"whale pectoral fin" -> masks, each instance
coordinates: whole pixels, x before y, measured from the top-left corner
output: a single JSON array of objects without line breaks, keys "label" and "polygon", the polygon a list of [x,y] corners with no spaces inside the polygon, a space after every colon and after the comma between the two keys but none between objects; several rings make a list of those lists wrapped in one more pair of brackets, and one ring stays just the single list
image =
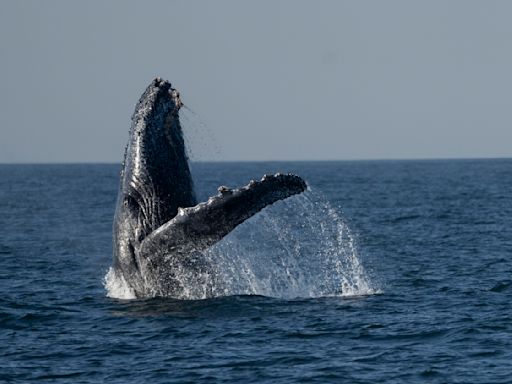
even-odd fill
[{"label": "whale pectoral fin", "polygon": [[224,187],[219,188],[219,194],[208,199],[208,201],[189,208],[180,209],[177,216],[150,234],[141,245],[141,254],[184,253],[194,250],[202,250],[214,244],[220,240],[237,226],[267,206],[277,201],[305,191],[307,186],[303,179],[298,176],[289,174],[287,175],[278,174],[269,176],[265,175],[260,181],[252,181],[246,186],[239,189],[231,190]]}]

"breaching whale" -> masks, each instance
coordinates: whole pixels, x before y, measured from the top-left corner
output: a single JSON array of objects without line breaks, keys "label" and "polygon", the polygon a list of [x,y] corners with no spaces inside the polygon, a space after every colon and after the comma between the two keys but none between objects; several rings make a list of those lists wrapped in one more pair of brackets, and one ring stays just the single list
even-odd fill
[{"label": "breaching whale", "polygon": [[120,184],[113,226],[113,272],[122,278],[137,297],[169,296],[178,298],[186,287],[181,286],[178,274],[184,270],[201,273],[209,269],[200,252],[219,241],[237,226],[267,206],[277,201],[302,192],[308,187],[303,179],[296,175],[288,174],[265,175],[260,181],[253,181],[240,189],[219,188],[219,193],[202,203],[197,204],[179,119],[179,110],[182,105],[178,91],[167,81],[156,78],[147,88],[136,105],[134,113],[120,178]]}]

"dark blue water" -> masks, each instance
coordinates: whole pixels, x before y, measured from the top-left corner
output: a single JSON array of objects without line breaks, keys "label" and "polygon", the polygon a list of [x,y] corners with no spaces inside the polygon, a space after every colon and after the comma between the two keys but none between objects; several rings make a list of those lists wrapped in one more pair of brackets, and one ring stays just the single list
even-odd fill
[{"label": "dark blue water", "polygon": [[[266,172],[292,171],[301,175],[342,216],[354,234],[358,256],[376,293],[358,296],[284,298],[257,296],[235,296],[201,300],[148,299],[127,301],[109,298],[102,282],[111,261],[111,229],[120,165],[0,165],[0,382],[138,383],[201,382],[360,382],[503,383],[512,381],[512,160],[461,160],[457,161],[393,161],[371,162],[196,164],[194,170],[201,199],[214,193],[219,184],[238,186]],[[302,235],[307,243],[307,228]]]}]

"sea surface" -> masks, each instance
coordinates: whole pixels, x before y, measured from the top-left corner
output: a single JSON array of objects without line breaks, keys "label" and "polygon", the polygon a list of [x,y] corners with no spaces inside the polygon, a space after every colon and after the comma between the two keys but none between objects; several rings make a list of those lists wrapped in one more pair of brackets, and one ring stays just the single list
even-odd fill
[{"label": "sea surface", "polygon": [[190,297],[131,299],[108,276],[112,252],[112,224],[121,165],[0,165],[0,382],[11,383],[293,383],[511,383],[512,376],[512,159],[494,160],[373,161],[262,163],[194,163],[193,171],[200,200],[216,193],[217,185],[240,186],[269,172],[295,172],[307,180],[310,191],[269,207],[245,223],[215,247],[210,255],[222,271],[217,291],[190,290]]}]

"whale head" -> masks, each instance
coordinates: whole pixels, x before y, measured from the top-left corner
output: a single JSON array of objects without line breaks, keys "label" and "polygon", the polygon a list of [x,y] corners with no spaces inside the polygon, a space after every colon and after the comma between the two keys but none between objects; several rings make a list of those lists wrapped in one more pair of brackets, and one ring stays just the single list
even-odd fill
[{"label": "whale head", "polygon": [[179,207],[188,207],[196,204],[192,179],[188,163],[181,126],[179,120],[179,110],[182,104],[178,93],[168,81],[157,78],[151,82],[137,103],[133,116],[121,174],[114,225],[114,265],[121,270],[125,278],[131,281],[133,288],[140,291],[143,280],[141,267],[144,263],[138,252],[141,242],[153,231],[176,216]]},{"label": "whale head", "polygon": [[131,205],[133,209],[138,207],[142,215],[143,237],[176,215],[179,207],[188,207],[196,204],[192,180],[185,148],[182,130],[179,119],[179,110],[182,105],[178,91],[167,81],[155,78],[144,92],[136,106],[132,119],[129,141],[126,148],[125,159],[121,177],[121,191],[120,196],[125,204]]}]

